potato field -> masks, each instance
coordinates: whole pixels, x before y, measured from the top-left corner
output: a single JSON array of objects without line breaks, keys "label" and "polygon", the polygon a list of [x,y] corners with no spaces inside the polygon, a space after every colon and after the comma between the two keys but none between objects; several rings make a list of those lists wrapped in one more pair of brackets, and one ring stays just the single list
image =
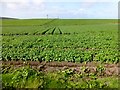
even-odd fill
[{"label": "potato field", "polygon": [[3,19],[1,27],[2,27],[2,34],[1,32],[2,40],[1,58],[2,68],[2,84],[3,88],[13,88],[11,89],[18,88],[41,88],[45,89],[52,88],[105,88],[118,88],[118,66],[120,58],[118,52],[118,21],[114,19],[14,19]]}]

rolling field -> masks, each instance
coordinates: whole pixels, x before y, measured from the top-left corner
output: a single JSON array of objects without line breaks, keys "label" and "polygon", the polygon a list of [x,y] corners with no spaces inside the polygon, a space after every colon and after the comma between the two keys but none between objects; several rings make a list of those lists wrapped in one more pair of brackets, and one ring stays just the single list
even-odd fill
[{"label": "rolling field", "polygon": [[2,48],[2,60],[6,61],[13,60],[18,61],[16,60],[21,60],[28,61],[26,60],[37,61],[67,61],[76,62],[95,61],[108,62],[115,63],[119,62],[118,53],[118,38],[117,23],[116,25],[117,20],[59,20],[56,19],[52,20],[7,20],[9,21],[3,20],[3,29],[2,33],[3,37]]},{"label": "rolling field", "polygon": [[[117,81],[116,77],[118,76],[118,72],[117,72],[119,60],[118,47],[118,27],[117,20],[111,19],[54,19],[40,19],[8,20],[6,19],[2,21],[2,56],[3,70],[2,68],[3,76],[3,86],[13,88],[30,88],[31,82],[30,80],[34,80],[36,76],[39,80],[35,80],[34,84],[32,88],[70,88],[117,88],[118,84],[117,82],[114,87],[112,84]],[[22,76],[24,79],[23,84],[21,84],[21,80]],[[113,81],[112,82],[108,76],[112,76]],[[103,82],[100,82],[100,78],[104,79]],[[93,67],[93,73],[90,67]],[[24,67],[26,64],[29,68]],[[10,81],[10,78],[12,78],[13,82]],[[16,81],[19,84],[15,85]],[[113,73],[109,74],[109,71]],[[22,65],[23,67],[19,69]],[[58,83],[59,79],[61,81]],[[108,82],[109,84],[104,83]],[[78,69],[80,70],[75,70]]]}]

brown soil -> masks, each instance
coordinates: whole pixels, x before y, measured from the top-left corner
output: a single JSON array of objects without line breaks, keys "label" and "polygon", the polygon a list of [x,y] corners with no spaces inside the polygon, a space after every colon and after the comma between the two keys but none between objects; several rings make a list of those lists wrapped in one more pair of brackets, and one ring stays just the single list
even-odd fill
[{"label": "brown soil", "polygon": [[78,73],[82,72],[81,69],[83,66],[89,68],[87,69],[91,72],[96,72],[96,70],[97,66],[103,65],[101,66],[105,67],[104,75],[106,76],[110,76],[114,75],[118,76],[119,74],[119,69],[120,71],[119,64],[120,66],[119,62],[118,64],[110,64],[106,63],[102,64],[100,62],[96,62],[80,63],[64,62],[41,62],[41,63],[38,61],[30,61],[26,62],[22,61],[0,61],[0,64],[2,64],[2,66],[13,66],[14,68],[15,69],[26,65],[30,65],[31,67],[40,71],[49,72],[54,72],[60,70],[71,69],[77,72]]}]

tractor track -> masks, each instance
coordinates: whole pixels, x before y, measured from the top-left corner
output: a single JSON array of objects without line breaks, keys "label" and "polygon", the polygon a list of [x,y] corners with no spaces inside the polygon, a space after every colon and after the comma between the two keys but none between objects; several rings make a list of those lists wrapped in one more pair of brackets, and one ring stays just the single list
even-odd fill
[{"label": "tractor track", "polygon": [[[29,34],[29,32],[25,32],[20,34],[20,33],[15,33],[14,35],[13,33],[9,33],[9,34],[0,34],[0,35],[2,35],[2,36],[17,36],[17,35],[20,35],[21,36],[21,35],[45,35],[50,29],[54,28],[53,29],[51,33],[53,35],[56,29],[57,29],[57,27],[55,27],[53,28],[53,26],[49,25],[58,19],[54,19],[50,21],[40,25],[5,25],[1,27],[23,27],[24,28],[24,27],[31,27],[32,28],[32,27],[35,28],[36,30],[39,29],[39,27],[41,27],[41,26],[48,30],[43,31],[42,33],[39,33],[39,31],[34,32],[33,34]],[[58,26],[58,29],[61,35],[62,34],[62,32]],[[68,33],[65,33],[65,34],[68,34]],[[36,28],[35,27],[36,27]],[[48,28],[49,27],[49,28]],[[48,29],[47,29],[48,28]],[[50,34],[50,33],[49,33]]]}]

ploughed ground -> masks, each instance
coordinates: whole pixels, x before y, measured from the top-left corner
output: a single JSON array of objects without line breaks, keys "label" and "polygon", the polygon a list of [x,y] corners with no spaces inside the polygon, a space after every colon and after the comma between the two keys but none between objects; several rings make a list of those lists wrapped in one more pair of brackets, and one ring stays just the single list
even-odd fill
[{"label": "ploughed ground", "polygon": [[78,73],[82,72],[81,68],[85,67],[86,68],[90,71],[89,72],[93,73],[96,72],[96,68],[99,66],[103,66],[105,68],[104,72],[104,76],[111,76],[116,75],[114,76],[119,76],[119,72],[120,68],[119,70],[120,63],[115,64],[111,64],[107,63],[102,64],[99,62],[92,62],[82,63],[64,62],[66,61],[60,62],[55,61],[53,62],[47,62],[31,61],[25,61],[27,62],[23,61],[0,61],[0,64],[2,64],[1,66],[5,68],[9,68],[12,67],[14,69],[25,66],[29,65],[31,68],[41,71],[46,72],[55,72],[60,70],[63,71],[61,70],[71,69]]}]

